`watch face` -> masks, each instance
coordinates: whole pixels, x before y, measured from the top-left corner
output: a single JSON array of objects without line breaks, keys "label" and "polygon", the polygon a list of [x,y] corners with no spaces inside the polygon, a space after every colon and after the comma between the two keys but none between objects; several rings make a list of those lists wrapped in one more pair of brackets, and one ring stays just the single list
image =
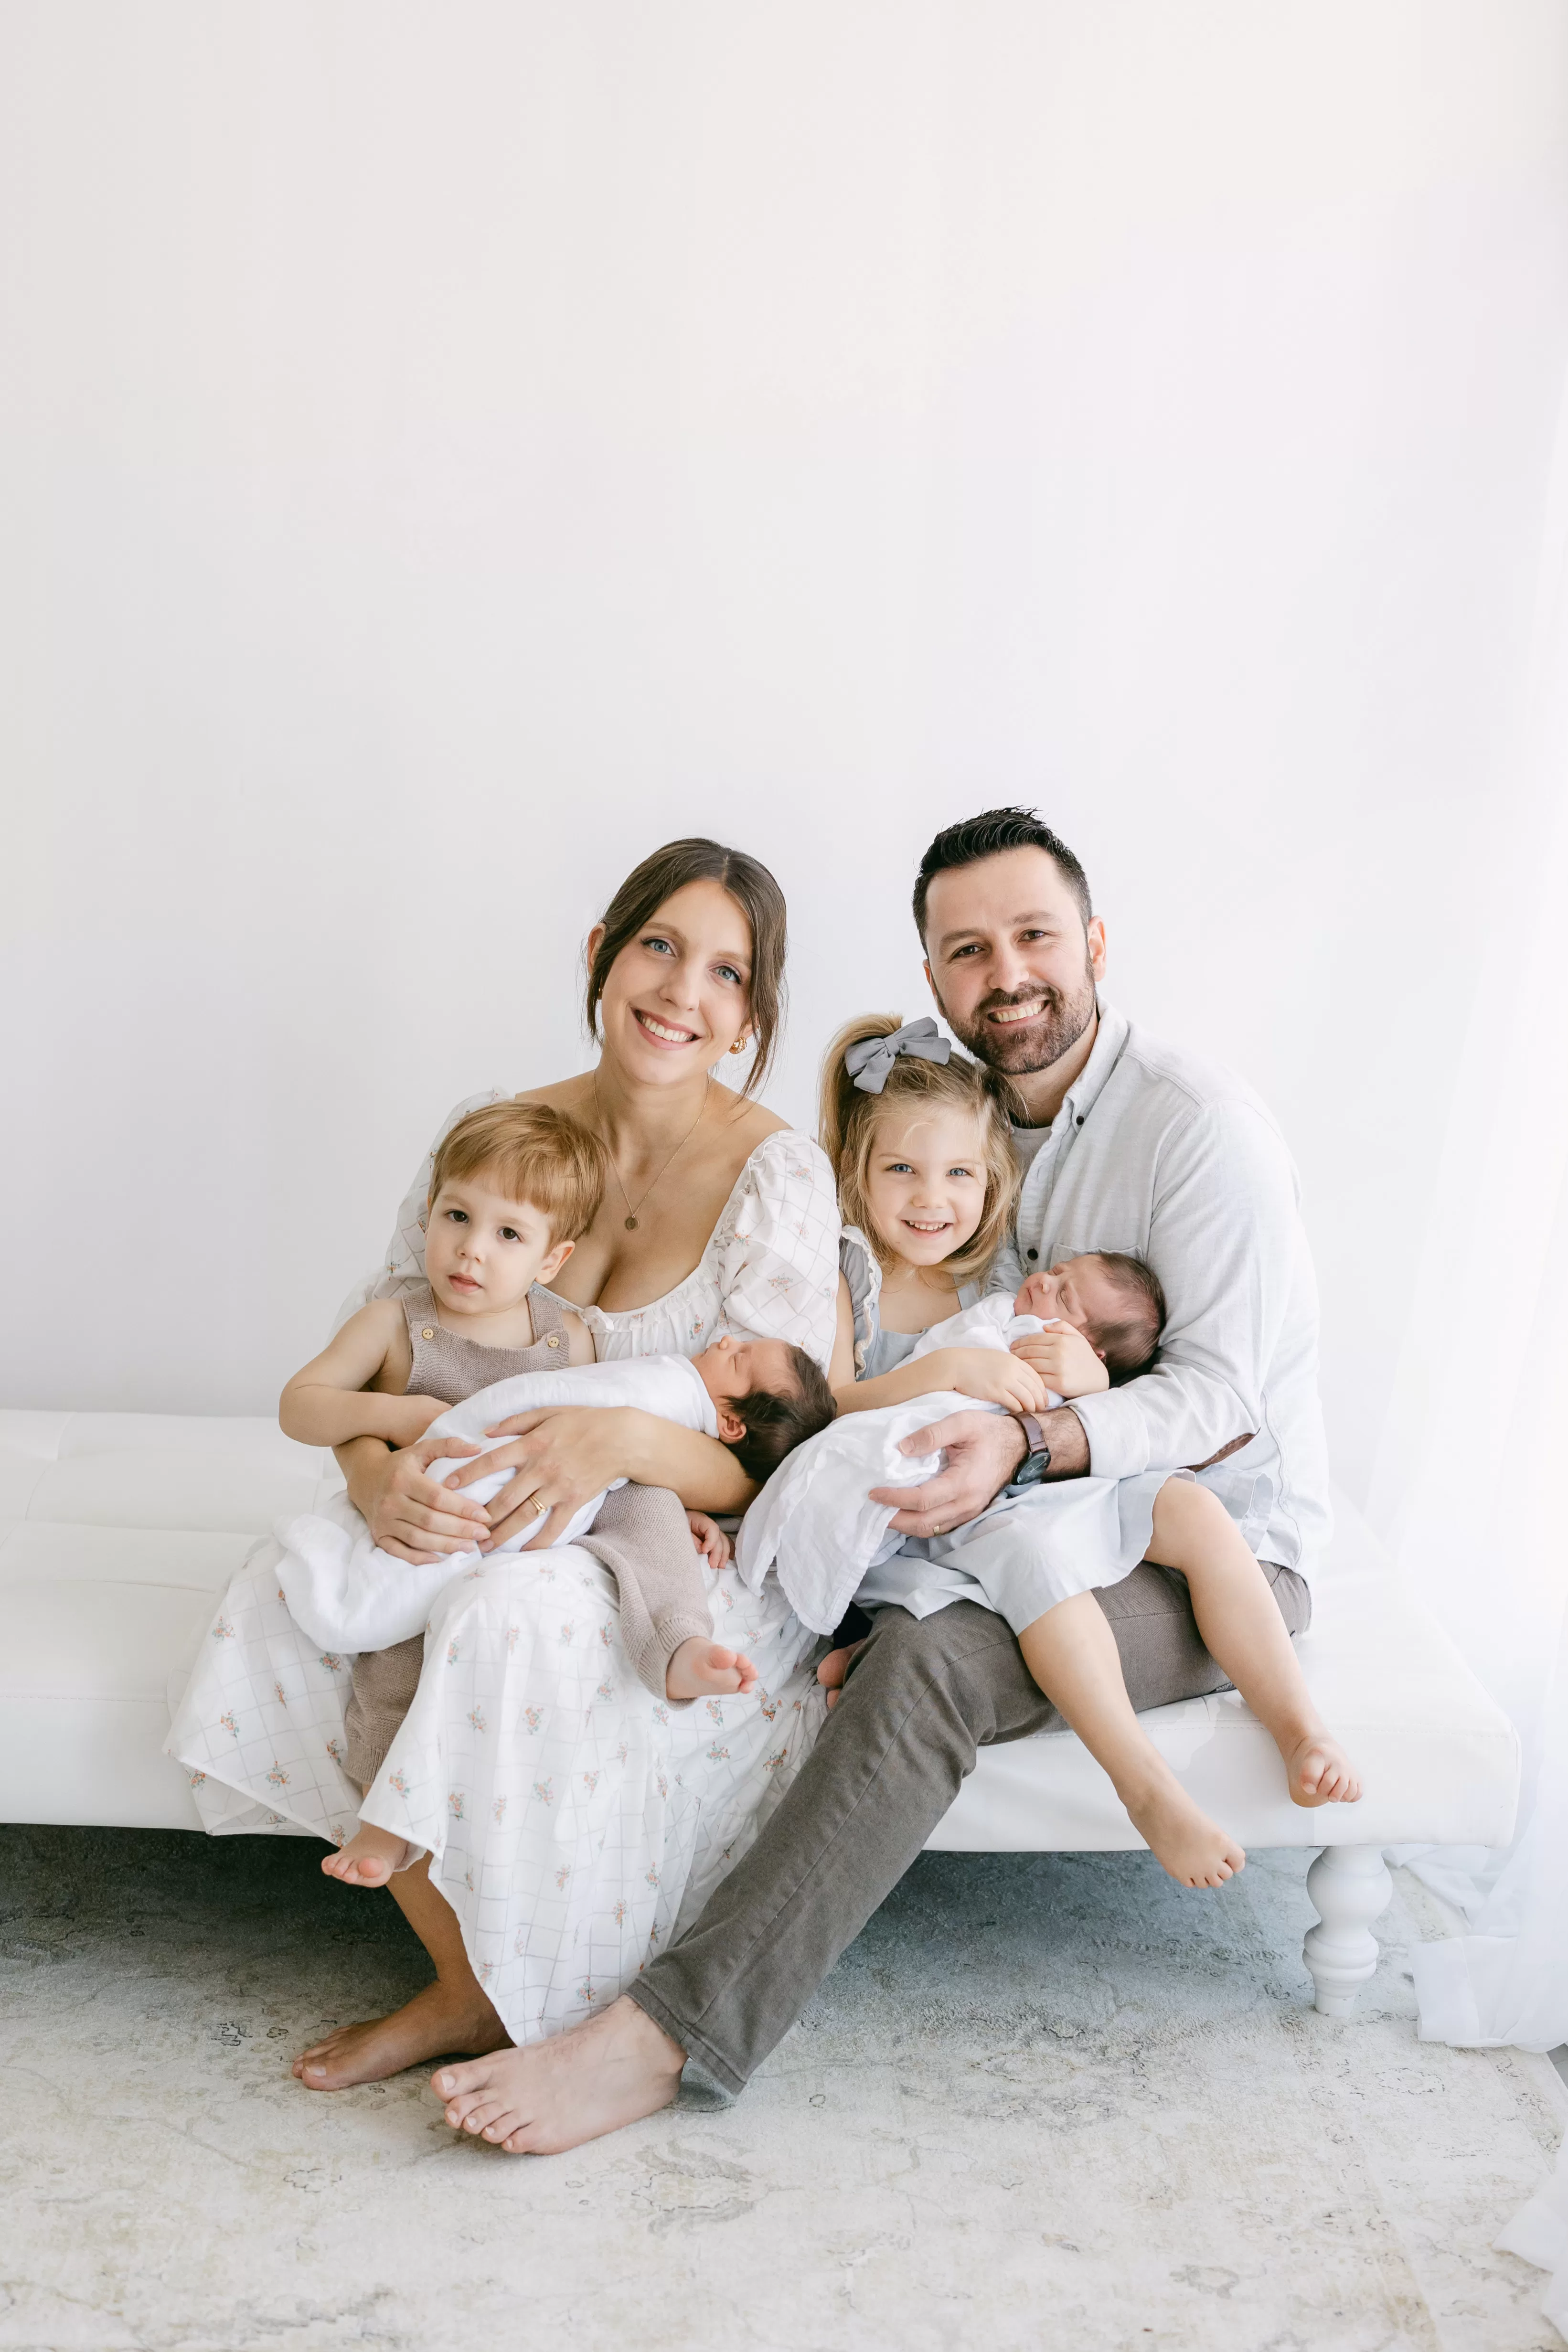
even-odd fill
[{"label": "watch face", "polygon": [[1023,1486],[1039,1483],[1045,1476],[1050,1465],[1051,1454],[1048,1446],[1026,1455],[1015,1475],[1014,1484]]}]

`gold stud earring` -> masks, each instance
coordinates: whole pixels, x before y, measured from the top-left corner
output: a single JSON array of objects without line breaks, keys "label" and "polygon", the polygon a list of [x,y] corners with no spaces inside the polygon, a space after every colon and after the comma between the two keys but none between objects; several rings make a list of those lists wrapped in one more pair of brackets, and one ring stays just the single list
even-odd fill
[{"label": "gold stud earring", "polygon": [[735,1041],[728,1050],[732,1055],[737,1055],[744,1051],[749,1041],[743,1036]]}]

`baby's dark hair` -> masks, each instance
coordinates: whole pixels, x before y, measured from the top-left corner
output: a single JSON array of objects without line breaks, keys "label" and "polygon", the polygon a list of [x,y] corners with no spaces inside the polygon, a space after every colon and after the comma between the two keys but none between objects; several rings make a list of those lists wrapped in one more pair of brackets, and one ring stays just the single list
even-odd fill
[{"label": "baby's dark hair", "polygon": [[1097,1252],[1095,1260],[1114,1281],[1122,1311],[1114,1318],[1101,1318],[1084,1327],[1093,1345],[1103,1356],[1114,1387],[1146,1370],[1153,1358],[1167,1313],[1166,1300],[1157,1276],[1144,1259],[1123,1252]]},{"label": "baby's dark hair", "polygon": [[729,1410],[743,1423],[744,1434],[729,1446],[749,1475],[760,1486],[795,1447],[827,1425],[836,1415],[835,1399],[826,1376],[815,1360],[798,1346],[789,1346],[785,1353],[797,1387],[779,1394],[757,1388],[748,1394],[725,1401]]}]

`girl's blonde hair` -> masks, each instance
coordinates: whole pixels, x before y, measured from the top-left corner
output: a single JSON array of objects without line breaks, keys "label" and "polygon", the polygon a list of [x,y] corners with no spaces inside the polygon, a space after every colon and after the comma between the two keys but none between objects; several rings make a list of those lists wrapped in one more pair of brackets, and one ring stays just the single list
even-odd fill
[{"label": "girl's blonde hair", "polygon": [[975,1118],[987,1186],[980,1222],[967,1244],[941,1263],[961,1281],[982,1273],[1005,1242],[1021,1181],[1010,1135],[1010,1121],[1022,1112],[1006,1081],[955,1050],[943,1064],[899,1054],[879,1094],[858,1088],[845,1064],[849,1048],[863,1041],[887,1037],[903,1025],[899,1014],[866,1014],[847,1023],[833,1041],[824,1060],[819,1105],[819,1138],[834,1171],[843,1222],[860,1227],[885,1269],[890,1255],[876,1231],[864,1191],[878,1124],[886,1112],[906,1114],[917,1108],[962,1110]]}]

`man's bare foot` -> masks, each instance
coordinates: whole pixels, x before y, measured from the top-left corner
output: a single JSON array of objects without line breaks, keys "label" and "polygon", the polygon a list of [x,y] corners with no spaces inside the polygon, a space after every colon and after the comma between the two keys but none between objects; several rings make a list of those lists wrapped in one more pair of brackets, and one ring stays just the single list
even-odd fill
[{"label": "man's bare foot", "polygon": [[395,1872],[404,1867],[410,1850],[407,1841],[374,1824],[363,1823],[354,1836],[321,1861],[322,1872],[353,1886],[382,1887]]},{"label": "man's bare foot", "polygon": [[508,2037],[496,2011],[475,1986],[450,1988],[438,1979],[392,2015],[340,2029],[294,2060],[291,2072],[308,2089],[331,2091],[382,2079],[453,2051],[484,2053],[508,2046]]},{"label": "man's bare foot", "polygon": [[757,1688],[758,1674],[754,1664],[742,1654],[700,1637],[693,1637],[680,1643],[671,1655],[667,1667],[666,1692],[669,1699],[685,1700],[710,1695],[750,1696]]},{"label": "man's bare foot", "polygon": [[1123,1801],[1130,1817],[1162,1866],[1179,1884],[1191,1887],[1220,1885],[1245,1867],[1245,1850],[1205,1814],[1185,1792],[1169,1770]]},{"label": "man's bare foot", "polygon": [[623,1995],[603,2011],[566,2033],[436,2073],[431,2086],[444,2102],[447,2123],[515,2153],[559,2154],[671,2105],[677,2095],[686,2054],[637,2004]]},{"label": "man's bare foot", "polygon": [[837,1706],[852,1661],[864,1645],[864,1640],[829,1652],[820,1662],[816,1673],[816,1680],[827,1692],[826,1706],[830,1709]]},{"label": "man's bare foot", "polygon": [[1318,1731],[1304,1738],[1291,1748],[1282,1751],[1291,1799],[1299,1807],[1310,1808],[1328,1802],[1356,1802],[1363,1796],[1362,1783],[1344,1750],[1324,1732]]}]

